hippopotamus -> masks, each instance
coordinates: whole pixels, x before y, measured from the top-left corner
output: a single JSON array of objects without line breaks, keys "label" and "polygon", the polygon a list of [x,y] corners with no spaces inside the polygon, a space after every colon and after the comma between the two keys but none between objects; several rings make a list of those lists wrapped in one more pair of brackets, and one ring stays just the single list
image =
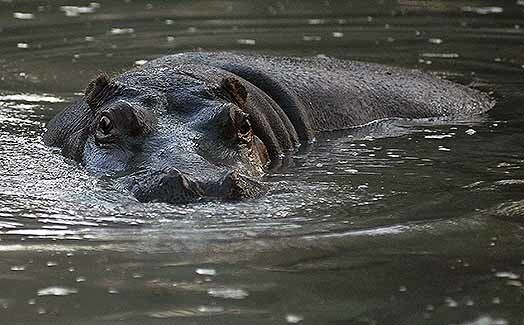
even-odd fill
[{"label": "hippopotamus", "polygon": [[495,102],[486,94],[459,84],[437,78],[421,71],[368,63],[316,57],[312,58],[280,57],[213,52],[190,52],[161,57],[117,76],[100,75],[88,85],[83,96],[68,106],[48,123],[43,139],[47,145],[59,147],[64,156],[78,162],[92,175],[113,177],[140,202],[185,203],[204,200],[237,200],[257,197],[267,190],[262,176],[276,168],[302,144],[311,143],[319,133],[354,128],[378,120],[394,118],[424,118],[459,119],[485,113]]}]

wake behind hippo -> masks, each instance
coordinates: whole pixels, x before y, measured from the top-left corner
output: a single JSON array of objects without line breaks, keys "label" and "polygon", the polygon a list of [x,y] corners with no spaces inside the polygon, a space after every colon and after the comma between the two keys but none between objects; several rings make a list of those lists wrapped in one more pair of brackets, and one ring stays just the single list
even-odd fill
[{"label": "wake behind hippo", "polygon": [[92,81],[86,89],[85,96],[68,106],[49,123],[44,138],[46,144],[62,148],[63,155],[79,162],[92,174],[116,176],[138,200],[180,203],[208,199],[239,199],[256,197],[266,190],[260,179],[271,167],[279,164],[282,157],[298,148],[301,143],[312,141],[319,132],[341,130],[388,118],[436,118],[457,119],[485,113],[493,106],[493,101],[478,91],[416,71],[373,64],[322,58],[305,59],[239,55],[228,53],[183,53],[160,58],[113,78],[103,75]]}]

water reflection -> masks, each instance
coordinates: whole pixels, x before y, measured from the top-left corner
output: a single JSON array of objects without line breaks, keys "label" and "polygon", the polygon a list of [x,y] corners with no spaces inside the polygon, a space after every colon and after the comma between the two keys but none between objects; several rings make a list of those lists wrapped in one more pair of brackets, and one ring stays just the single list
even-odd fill
[{"label": "water reflection", "polygon": [[[8,323],[52,322],[221,323],[262,323],[451,324],[520,323],[524,317],[521,300],[524,251],[522,243],[522,109],[523,97],[522,23],[523,3],[513,1],[490,4],[480,1],[365,1],[290,1],[212,2],[116,1],[97,3],[70,1],[63,3],[0,1],[0,252],[1,318]],[[139,203],[110,179],[93,178],[80,167],[43,145],[40,137],[46,122],[60,109],[82,93],[87,82],[101,71],[116,73],[168,53],[199,48],[290,55],[313,55],[365,60],[423,69],[440,76],[493,92],[500,102],[490,116],[468,121],[381,121],[347,132],[324,135],[292,157],[292,165],[266,178],[272,191],[261,199],[243,202],[215,202],[177,206]]]}]

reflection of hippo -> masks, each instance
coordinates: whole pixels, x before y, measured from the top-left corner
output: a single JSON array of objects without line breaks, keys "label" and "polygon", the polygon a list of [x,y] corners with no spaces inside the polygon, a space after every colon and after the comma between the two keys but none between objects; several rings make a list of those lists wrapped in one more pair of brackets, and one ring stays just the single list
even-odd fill
[{"label": "reflection of hippo", "polygon": [[246,56],[224,53],[185,53],[161,58],[111,79],[101,75],[89,85],[83,98],[70,105],[50,122],[44,139],[47,144],[60,147],[65,156],[79,161],[93,174],[118,176],[139,201],[189,202],[204,198],[237,199],[256,196],[264,189],[258,180],[270,166],[277,166],[285,154],[296,149],[301,143],[311,141],[318,132],[344,129],[384,118],[458,118],[483,113],[494,105],[487,96],[463,86],[437,79],[419,71],[407,70],[380,65],[320,58],[307,59]]}]

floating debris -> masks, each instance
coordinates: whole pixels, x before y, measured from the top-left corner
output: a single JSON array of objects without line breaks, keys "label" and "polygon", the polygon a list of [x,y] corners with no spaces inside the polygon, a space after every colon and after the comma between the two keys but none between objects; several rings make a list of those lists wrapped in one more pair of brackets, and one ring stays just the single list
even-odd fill
[{"label": "floating debris", "polygon": [[17,43],[17,48],[25,49],[29,48],[29,45],[26,43]]},{"label": "floating debris", "polygon": [[472,135],[473,135],[477,132],[473,129],[469,129],[465,131],[466,134],[471,136]]},{"label": "floating debris", "polygon": [[434,44],[442,44],[443,42],[443,40],[439,38],[432,38],[428,39],[428,42]]},{"label": "floating debris", "polygon": [[344,33],[342,32],[334,32],[333,31],[332,36],[336,38],[340,38],[344,36]]},{"label": "floating debris", "polygon": [[137,60],[136,62],[135,60],[135,65],[140,66],[141,66],[147,63],[149,61],[145,60]]}]

